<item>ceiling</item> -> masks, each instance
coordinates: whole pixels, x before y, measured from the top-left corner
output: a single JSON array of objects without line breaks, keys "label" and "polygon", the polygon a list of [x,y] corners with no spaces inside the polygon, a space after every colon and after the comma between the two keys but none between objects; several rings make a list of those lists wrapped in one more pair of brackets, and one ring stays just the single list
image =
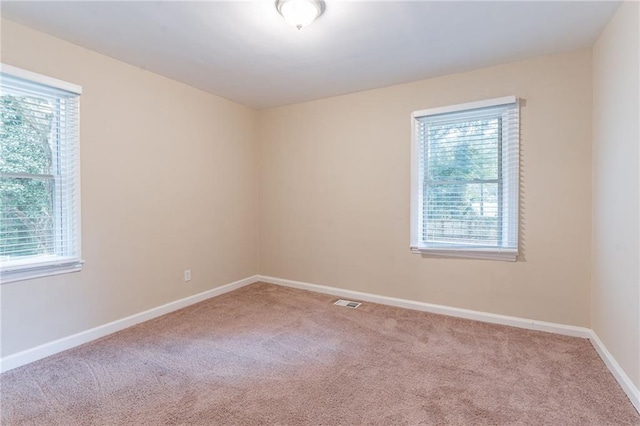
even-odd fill
[{"label": "ceiling", "polygon": [[591,46],[618,6],[619,2],[573,1],[503,2],[364,1],[328,0],[325,12],[314,24],[299,31],[287,25],[276,11],[272,0],[256,1],[145,1],[103,2],[99,1],[41,2],[2,2],[2,13],[4,17],[118,59],[254,108],[272,107],[386,86]]}]

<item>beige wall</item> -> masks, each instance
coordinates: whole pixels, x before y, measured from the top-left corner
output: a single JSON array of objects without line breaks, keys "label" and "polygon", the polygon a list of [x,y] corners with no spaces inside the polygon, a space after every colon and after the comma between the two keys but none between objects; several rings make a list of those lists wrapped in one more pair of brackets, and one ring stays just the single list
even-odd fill
[{"label": "beige wall", "polygon": [[[592,63],[591,49],[258,112],[7,21],[2,21],[2,62],[83,85],[81,111],[83,250],[86,266],[81,273],[1,285],[2,357],[196,293],[259,273],[266,275],[403,298],[527,318],[594,328],[637,385],[640,338],[630,338],[628,333],[640,334],[638,299],[638,104],[628,87],[637,93],[638,51],[630,41],[639,24],[620,11],[596,45]],[[497,97],[514,94],[526,100],[522,108],[521,259],[517,262],[423,258],[409,252],[410,113],[415,110]],[[593,148],[594,282],[591,293],[592,187],[592,118],[595,143]],[[193,270],[193,281],[183,283],[182,270]],[[623,198],[631,193],[631,206]]]},{"label": "beige wall", "polygon": [[[563,55],[543,58],[264,111],[258,116],[260,192],[260,274],[389,296],[578,326],[589,326],[591,233],[591,58],[590,49]],[[527,100],[521,111],[522,176],[521,180],[522,258],[519,262],[424,258],[409,251],[410,157],[410,113],[415,110],[498,97],[514,95]]]},{"label": "beige wall", "polygon": [[[257,203],[256,150],[254,146],[255,111],[226,100],[7,21],[2,21],[2,62],[81,85],[85,88],[81,100],[82,241],[85,264],[83,272],[2,285],[2,356],[7,355],[246,277],[257,273]],[[189,284],[182,281],[183,269],[192,269],[193,279]]]},{"label": "beige wall", "polygon": [[593,123],[593,243],[592,327],[608,349],[638,388],[640,388],[640,216],[639,154],[640,132],[639,126],[640,108],[639,3],[625,2],[619,9],[598,40],[593,51],[593,88],[594,98]]}]

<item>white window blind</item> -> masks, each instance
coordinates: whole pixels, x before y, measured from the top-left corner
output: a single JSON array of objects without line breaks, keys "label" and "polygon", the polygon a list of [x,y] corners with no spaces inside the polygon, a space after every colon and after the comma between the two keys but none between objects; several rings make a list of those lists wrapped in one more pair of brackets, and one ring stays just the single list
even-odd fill
[{"label": "white window blind", "polygon": [[516,97],[503,98],[455,106],[415,112],[412,116],[413,125],[412,172],[412,236],[411,247],[414,252],[425,254],[515,260],[518,252],[519,143],[519,106]]},{"label": "white window blind", "polygon": [[79,137],[79,103],[80,87],[34,73],[3,65],[0,74],[0,114],[2,121],[0,132],[0,278],[3,283],[30,278],[80,270],[82,263],[80,249]]}]

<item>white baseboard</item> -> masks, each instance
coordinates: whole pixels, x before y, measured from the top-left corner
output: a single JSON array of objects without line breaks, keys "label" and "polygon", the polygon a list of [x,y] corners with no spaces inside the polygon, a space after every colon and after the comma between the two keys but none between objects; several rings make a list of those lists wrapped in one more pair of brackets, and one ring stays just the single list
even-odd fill
[{"label": "white baseboard", "polygon": [[278,285],[324,293],[357,300],[404,308],[462,318],[484,322],[552,333],[576,337],[587,338],[591,337],[591,330],[584,327],[573,326],[503,315],[465,309],[384,296],[320,285],[266,276],[258,275],[259,281]]},{"label": "white baseboard", "polygon": [[208,299],[240,288],[258,281],[258,276],[256,275],[191,296],[156,307],[82,332],[4,357],[0,359],[0,373],[19,367],[46,357],[83,344],[138,324],[158,317]]},{"label": "white baseboard", "polygon": [[618,382],[627,395],[638,412],[640,413],[640,390],[634,384],[605,346],[593,329],[591,332],[590,341],[614,377]]}]

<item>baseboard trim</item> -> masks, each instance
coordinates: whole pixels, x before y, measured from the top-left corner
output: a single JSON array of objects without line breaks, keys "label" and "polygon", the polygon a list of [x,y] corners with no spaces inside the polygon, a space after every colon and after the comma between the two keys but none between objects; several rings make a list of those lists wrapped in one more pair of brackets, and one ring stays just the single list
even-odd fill
[{"label": "baseboard trim", "polygon": [[259,275],[259,281],[289,287],[301,289],[369,302],[398,307],[479,321],[489,323],[498,324],[533,330],[548,332],[575,337],[590,338],[591,330],[584,327],[573,326],[503,315],[465,309],[434,304],[355,291],[279,278]]},{"label": "baseboard trim", "polygon": [[243,287],[258,281],[258,275],[250,277],[221,286],[204,292],[181,299],[99,326],[94,328],[7,356],[0,359],[0,373],[4,372],[89,342],[135,325],[158,317],[208,299]]},{"label": "baseboard trim", "polygon": [[636,409],[640,414],[640,389],[637,388],[612,355],[593,330],[591,332],[590,339],[591,343],[614,377],[625,392]]}]

